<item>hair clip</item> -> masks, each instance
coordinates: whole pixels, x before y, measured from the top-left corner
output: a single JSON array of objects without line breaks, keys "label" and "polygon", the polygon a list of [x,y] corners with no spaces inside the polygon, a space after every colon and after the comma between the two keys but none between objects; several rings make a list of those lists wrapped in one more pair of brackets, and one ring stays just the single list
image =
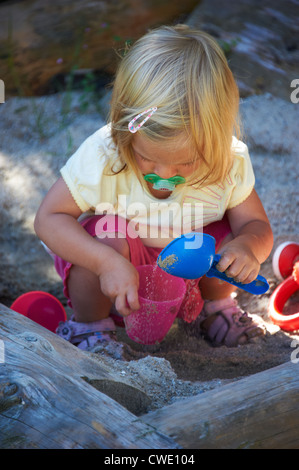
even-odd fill
[{"label": "hair clip", "polygon": [[[131,133],[136,133],[151,116],[157,111],[157,107],[153,107],[139,114],[132,119],[128,125],[128,128]],[[135,121],[139,118],[148,113],[149,113],[142,122],[135,127],[134,124]]]}]

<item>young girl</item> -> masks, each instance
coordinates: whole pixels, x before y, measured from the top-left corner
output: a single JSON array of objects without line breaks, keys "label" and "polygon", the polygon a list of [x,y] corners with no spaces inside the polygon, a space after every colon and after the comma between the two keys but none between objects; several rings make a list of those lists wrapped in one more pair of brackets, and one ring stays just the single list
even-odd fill
[{"label": "young girl", "polygon": [[[184,232],[202,231],[216,237],[216,250],[222,255],[217,268],[238,281],[248,283],[254,280],[272,248],[272,233],[268,219],[254,188],[254,176],[246,145],[238,139],[238,89],[223,53],[216,43],[208,34],[179,25],[174,27],[162,27],[150,32],[136,42],[121,61],[115,80],[111,104],[110,122],[87,139],[61,170],[61,176],[50,190],[39,208],[35,222],[36,233],[54,255],[56,268],[64,283],[64,292],[74,312],[72,319],[59,327],[57,333],[83,349],[114,339],[115,324],[113,311],[124,317],[139,308],[137,265],[156,263],[159,252],[173,238]],[[179,313],[185,323],[190,323],[199,334],[203,334],[215,344],[234,346],[264,332],[237,304],[232,295],[235,288],[230,284],[205,276],[200,279],[186,281],[186,295]]]}]

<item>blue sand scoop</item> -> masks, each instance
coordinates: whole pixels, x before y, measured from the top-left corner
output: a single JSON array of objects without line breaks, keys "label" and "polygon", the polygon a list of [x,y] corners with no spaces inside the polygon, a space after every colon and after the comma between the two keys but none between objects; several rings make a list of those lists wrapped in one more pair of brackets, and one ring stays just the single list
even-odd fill
[{"label": "blue sand scoop", "polygon": [[256,279],[250,283],[245,284],[235,281],[224,273],[215,268],[220,259],[220,255],[215,254],[215,240],[212,236],[198,232],[191,232],[175,239],[166,246],[161,252],[157,259],[157,263],[161,269],[175,276],[187,279],[196,279],[205,275],[208,277],[215,277],[234,285],[250,293],[257,295],[263,294],[269,289],[269,285],[266,279],[259,274]]}]

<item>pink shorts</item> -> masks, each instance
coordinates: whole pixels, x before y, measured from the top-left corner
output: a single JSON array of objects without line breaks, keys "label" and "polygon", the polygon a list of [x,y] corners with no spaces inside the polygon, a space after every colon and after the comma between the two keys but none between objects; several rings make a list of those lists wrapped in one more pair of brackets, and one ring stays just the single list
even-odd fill
[{"label": "pink shorts", "polygon": [[[130,254],[130,260],[134,266],[150,264],[155,264],[158,256],[162,249],[160,248],[148,247],[144,245],[140,237],[135,234],[135,236],[129,236],[127,228],[127,221],[123,218],[111,215],[110,218],[111,224],[114,228],[116,232],[121,233],[126,239],[129,246]],[[198,285],[199,279],[185,280],[186,284],[186,294],[179,312],[178,316],[188,323],[195,320],[201,311],[203,306],[203,300]],[[231,231],[231,230],[226,214],[222,220],[210,224],[203,228],[203,232],[213,236],[216,241],[216,251],[223,240]],[[69,296],[67,283],[69,274],[72,264],[55,255],[54,260],[56,270],[62,279],[64,288],[63,292],[68,301],[68,306],[72,306]],[[84,228],[92,237],[99,236],[99,225],[96,223],[104,216],[101,215],[97,216],[92,216],[83,220],[81,224]]]}]

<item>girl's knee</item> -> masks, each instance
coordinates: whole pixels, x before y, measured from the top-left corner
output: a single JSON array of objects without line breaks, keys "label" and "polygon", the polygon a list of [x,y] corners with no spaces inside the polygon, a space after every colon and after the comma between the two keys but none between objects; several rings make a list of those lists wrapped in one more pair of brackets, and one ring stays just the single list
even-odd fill
[{"label": "girl's knee", "polygon": [[75,285],[84,285],[92,283],[90,282],[98,283],[99,281],[98,276],[94,273],[85,268],[78,265],[72,265],[69,271],[67,281],[67,285],[75,283]]},{"label": "girl's knee", "polygon": [[119,253],[121,255],[127,259],[130,260],[130,252],[129,245],[127,241],[123,236],[123,235],[117,232],[113,234],[113,238],[108,236],[104,238],[98,239],[99,242],[105,244],[109,246]]},{"label": "girl's knee", "polygon": [[103,216],[99,216],[95,226],[95,237],[98,241],[107,245],[113,248],[120,254],[129,260],[130,260],[130,251],[128,241],[126,240],[127,230],[127,223],[126,219],[110,214]]}]

